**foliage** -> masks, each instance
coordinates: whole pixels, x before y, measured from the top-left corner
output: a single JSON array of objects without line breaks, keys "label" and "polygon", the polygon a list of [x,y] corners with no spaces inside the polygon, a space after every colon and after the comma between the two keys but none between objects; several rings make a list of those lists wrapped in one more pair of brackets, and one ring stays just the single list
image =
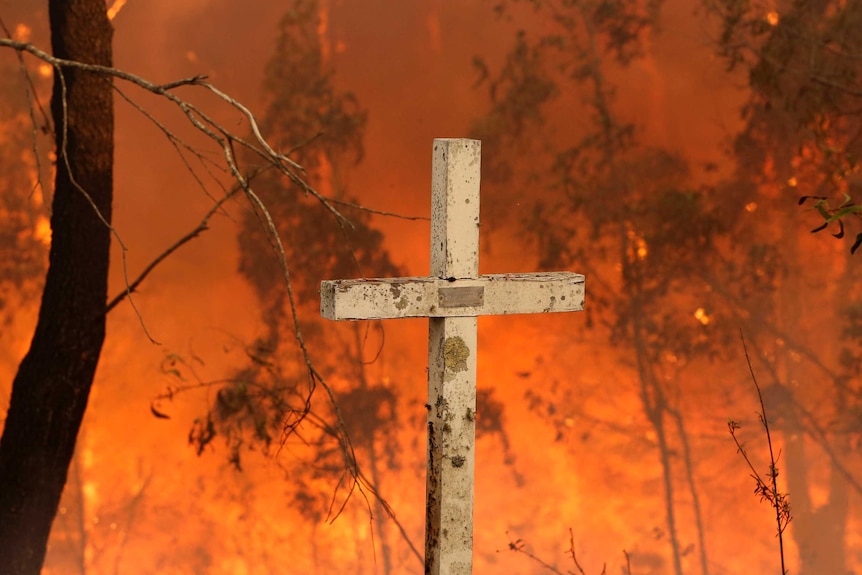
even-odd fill
[{"label": "foliage", "polygon": [[[743,68],[748,74],[751,98],[744,111],[749,137],[754,140],[774,139],[785,143],[792,153],[792,171],[778,174],[786,192],[799,194],[797,187],[808,188],[799,203],[813,197],[816,203],[815,208],[825,224],[836,222],[841,227],[835,237],[842,238],[844,223],[851,216],[858,220],[859,212],[848,208],[851,202],[859,202],[862,149],[862,40],[857,32],[862,26],[862,7],[859,3],[828,0],[810,2],[798,0],[783,4],[777,10],[770,4],[737,0],[707,0],[704,5],[720,20],[721,32],[717,42],[718,53],[725,59],[730,69]],[[762,151],[752,156],[765,160]],[[854,253],[859,244],[854,242]]]},{"label": "foliage", "polygon": [[[189,438],[200,453],[220,434],[228,444],[231,463],[240,468],[242,450],[281,446],[287,431],[303,417],[303,439],[315,463],[295,473],[297,505],[316,518],[328,506],[320,504],[320,494],[313,486],[316,480],[337,478],[344,470],[348,446],[374,450],[375,438],[384,440],[397,414],[397,399],[388,387],[363,381],[361,367],[362,343],[339,341],[330,326],[323,325],[319,317],[319,286],[321,279],[371,274],[394,275],[397,270],[382,247],[383,236],[371,226],[369,213],[357,208],[345,195],[339,179],[346,165],[361,160],[365,114],[352,94],[336,89],[318,33],[318,4],[312,0],[296,0],[282,20],[275,51],[267,67],[263,93],[267,104],[262,129],[272,141],[303,143],[292,152],[306,168],[307,178],[319,190],[327,190],[349,218],[349,225],[340,224],[319,202],[308,199],[276,173],[265,173],[256,178],[255,189],[267,206],[284,245],[287,260],[292,271],[295,309],[291,308],[266,234],[261,231],[257,213],[248,210],[241,219],[239,271],[253,287],[261,308],[264,331],[245,351],[249,364],[220,385],[209,413],[197,421]],[[348,379],[360,377],[361,381],[340,393],[338,412],[320,406],[309,412],[315,388],[310,386],[304,363],[296,354],[293,318],[295,312],[306,344],[322,351],[314,355],[317,368]],[[365,409],[373,403],[378,410]],[[350,439],[341,436],[347,430]]]},{"label": "foliage", "polygon": [[[658,459],[665,518],[674,572],[683,573],[684,555],[677,535],[683,530],[679,508],[684,500],[692,505],[691,521],[699,534],[697,560],[707,573],[707,552],[695,473],[696,456],[690,446],[684,420],[697,416],[685,409],[684,391],[697,366],[728,357],[735,332],[734,313],[724,299],[745,291],[752,302],[768,300],[776,286],[767,281],[774,251],[731,240],[743,225],[753,186],[699,184],[682,153],[646,145],[638,140],[639,126],[619,112],[613,78],[618,78],[644,51],[651,35],[657,34],[657,4],[618,2],[610,13],[603,2],[530,3],[554,22],[537,38],[520,32],[498,75],[489,74],[491,110],[475,127],[475,135],[489,143],[491,191],[508,212],[519,214],[523,237],[532,243],[543,268],[574,267],[587,273],[590,292],[589,320],[628,374],[643,413],[643,424],[620,425],[603,419],[600,424],[635,437],[650,434],[649,453]],[[560,435],[582,447],[597,420],[583,399],[586,391],[598,395],[591,403],[618,402],[617,395],[574,381],[571,389],[561,384],[526,392],[531,409],[559,423]],[[746,265],[728,266],[736,258],[758,261],[759,276]],[[519,190],[537,190],[527,196]]]}]

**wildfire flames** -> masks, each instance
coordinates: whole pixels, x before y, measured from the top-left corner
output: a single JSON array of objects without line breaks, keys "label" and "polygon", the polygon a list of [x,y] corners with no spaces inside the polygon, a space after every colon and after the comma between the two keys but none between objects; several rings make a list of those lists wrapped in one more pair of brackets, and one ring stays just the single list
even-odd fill
[{"label": "wildfire flames", "polygon": [[[338,443],[307,430],[243,452],[241,466],[230,460],[226,435],[189,445],[190,429],[207,430],[206,414],[215,409],[212,424],[252,410],[254,388],[226,386],[227,374],[297,363],[291,331],[268,350],[264,325],[272,319],[251,283],[237,271],[241,256],[237,236],[245,209],[234,203],[213,218],[207,232],[169,258],[134,294],[136,309],[123,304],[109,314],[108,338],[52,536],[44,573],[354,573],[387,575],[420,573],[424,524],[427,331],[425,320],[319,327],[313,293],[297,295],[305,333],[325,333],[325,345],[312,345],[310,356],[327,370],[367,484],[358,486],[342,468]],[[621,225],[617,254],[597,244],[588,230],[578,230],[582,250],[606,250],[591,269],[571,268],[586,275],[588,312],[554,317],[498,317],[480,319],[474,554],[474,573],[519,573],[574,572],[570,548],[586,572],[673,573],[673,544],[685,573],[775,572],[775,529],[768,507],[751,497],[751,477],[726,431],[727,418],[739,419],[757,469],[767,470],[747,365],[729,350],[739,345],[735,335],[709,361],[694,359],[696,349],[724,324],[735,334],[759,322],[740,306],[735,314],[719,307],[722,285],[705,291],[676,286],[663,321],[679,320],[690,346],[681,351],[649,348],[653,372],[619,350],[629,334],[607,322],[625,277],[646,276],[670,257],[642,227]],[[471,63],[478,54],[492,71],[501,68],[519,26],[536,36],[552,24],[529,10],[514,21],[494,17],[490,2],[319,2],[315,34],[322,64],[340,90],[351,92],[368,115],[361,162],[336,164],[321,152],[314,165],[322,193],[402,216],[428,216],[432,138],[464,136],[488,108],[488,91]],[[663,6],[662,32],[651,35],[644,58],[610,68],[619,114],[639,120],[635,138],[646,144],[680,151],[692,167],[692,187],[708,186],[735,169],[724,151],[728,138],[744,127],[738,112],[747,97],[707,44],[691,35],[699,26],[690,1],[674,0]],[[107,10],[115,28],[115,66],[161,83],[201,73],[255,110],[262,110],[261,87],[286,3],[244,3],[225,0],[114,2]],[[196,224],[211,205],[165,137],[147,118],[117,98],[115,227],[129,251],[114,247],[111,292],[125,287],[124,264],[133,274]],[[547,192],[516,181],[502,192],[483,174],[483,218],[482,238],[481,273],[535,271],[540,232],[523,232]],[[787,363],[808,431],[795,439],[809,450],[810,498],[829,520],[831,465],[840,460],[848,477],[858,476],[859,459],[829,452],[823,420],[829,415],[802,351]],[[428,275],[429,222],[374,214],[367,221],[383,234],[385,251],[407,275]],[[756,357],[775,358],[802,332],[817,333],[816,350],[838,348],[833,310],[813,312],[787,298],[781,305],[798,305],[800,325],[784,327]],[[22,108],[23,143],[33,194],[24,194],[34,215],[25,232],[46,252],[52,233],[40,186],[54,159],[39,140],[46,165],[33,164],[26,108]],[[804,161],[788,174],[766,161],[757,199],[743,199],[737,217],[758,218],[807,182]],[[22,304],[0,337],[0,390],[6,393],[35,322],[38,297]],[[813,289],[832,295],[846,265],[841,246],[812,242],[796,220],[786,225],[801,238],[802,258],[824,274]],[[23,10],[14,38],[47,46],[43,9]],[[580,97],[560,94],[560,130],[580,130],[590,117]],[[786,425],[791,398],[763,372],[770,421]],[[858,502],[846,505],[847,566],[859,570]],[[524,150],[508,150],[525,172],[545,169],[540,158],[524,137]],[[51,66],[27,60],[44,105],[50,93]],[[759,278],[775,277],[774,261],[766,251],[751,255]],[[668,526],[667,481],[673,481],[674,534]],[[761,19],[771,28],[784,22],[777,11],[765,11]],[[790,573],[798,572],[799,548],[789,542]],[[652,401],[674,406],[654,417],[644,406]],[[782,222],[766,222],[763,233],[783,237]],[[326,414],[328,402],[319,389],[311,407]],[[778,430],[777,450],[798,449]],[[742,239],[717,240],[714,250],[731,249]],[[16,75],[16,61],[7,54],[3,74]],[[787,489],[784,458],[779,460],[781,488]],[[666,469],[658,453],[663,441],[668,442]],[[384,498],[392,514],[375,499],[371,486]],[[260,433],[249,414],[247,434]],[[303,142],[277,142],[286,149]]]}]

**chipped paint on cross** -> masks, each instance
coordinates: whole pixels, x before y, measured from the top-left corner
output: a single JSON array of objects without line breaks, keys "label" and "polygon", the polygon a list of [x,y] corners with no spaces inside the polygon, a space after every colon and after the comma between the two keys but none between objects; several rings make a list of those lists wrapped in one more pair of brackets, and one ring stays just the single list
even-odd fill
[{"label": "chipped paint on cross", "polygon": [[470,356],[470,350],[461,337],[457,336],[445,339],[443,350],[444,364],[444,370],[447,375],[443,377],[450,379],[458,372],[467,370],[467,360]]},{"label": "chipped paint on cross", "polygon": [[324,281],[321,285],[321,316],[333,320],[429,317],[428,394],[428,442],[426,490],[425,574],[430,575],[471,575],[472,565],[476,398],[477,316],[578,311],[584,307],[584,276],[569,272],[479,275],[479,197],[481,142],[467,139],[436,139],[433,146],[431,240],[431,275],[420,277]]}]

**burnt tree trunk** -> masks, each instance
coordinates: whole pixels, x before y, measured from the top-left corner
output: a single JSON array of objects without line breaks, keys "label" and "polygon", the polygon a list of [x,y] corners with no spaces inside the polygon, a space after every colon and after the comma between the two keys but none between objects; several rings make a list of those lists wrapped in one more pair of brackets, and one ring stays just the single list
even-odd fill
[{"label": "burnt tree trunk", "polygon": [[[62,79],[56,71],[51,105],[56,137],[57,163],[51,222],[52,234],[50,257],[38,321],[29,350],[20,365],[15,378],[0,449],[0,570],[7,575],[39,574],[42,566],[50,530],[61,496],[105,336],[105,320],[110,240],[110,231],[105,224],[111,219],[113,156],[113,115],[111,82],[103,76],[63,68]],[[112,27],[106,15],[105,0],[48,0],[53,52],[56,57],[108,66],[112,65]]]}]

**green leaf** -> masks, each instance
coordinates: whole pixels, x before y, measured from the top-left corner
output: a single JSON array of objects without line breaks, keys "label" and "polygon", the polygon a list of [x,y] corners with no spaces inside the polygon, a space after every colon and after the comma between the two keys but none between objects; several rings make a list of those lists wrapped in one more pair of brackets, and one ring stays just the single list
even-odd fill
[{"label": "green leaf", "polygon": [[848,215],[853,213],[862,212],[862,206],[856,205],[850,205],[835,211],[832,215],[827,218],[827,224],[840,219]]}]

